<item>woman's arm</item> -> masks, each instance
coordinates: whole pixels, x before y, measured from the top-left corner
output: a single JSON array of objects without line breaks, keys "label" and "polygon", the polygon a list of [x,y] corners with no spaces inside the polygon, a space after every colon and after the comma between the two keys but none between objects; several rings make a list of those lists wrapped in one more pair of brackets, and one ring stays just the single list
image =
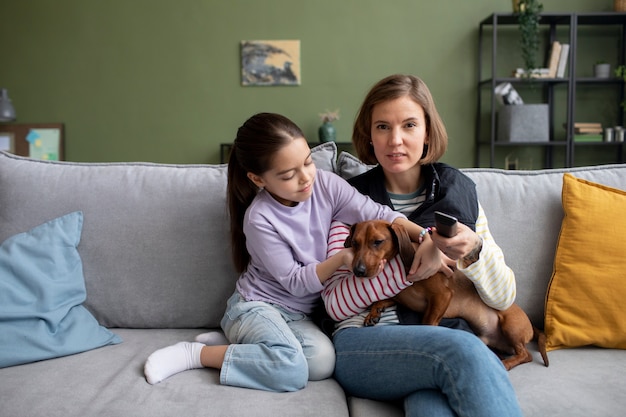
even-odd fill
[{"label": "woman's arm", "polygon": [[460,260],[457,265],[460,270],[473,282],[481,298],[486,304],[495,309],[502,310],[509,308],[514,302],[516,295],[516,285],[514,272],[506,265],[503,252],[499,246],[497,245],[490,232],[486,216],[481,206],[479,206],[479,216],[477,220],[476,231],[478,235],[482,238],[482,247],[478,255],[478,259],[471,263]]},{"label": "woman's arm", "polygon": [[516,294],[515,276],[512,270],[506,265],[502,251],[493,238],[490,232],[486,216],[481,206],[479,204],[479,214],[477,220],[475,233],[465,226],[461,225],[459,234],[453,238],[445,238],[437,234],[432,237],[437,246],[450,258],[456,260],[457,268],[465,274],[474,284],[480,297],[486,304],[495,309],[502,310],[507,309],[514,302]]}]

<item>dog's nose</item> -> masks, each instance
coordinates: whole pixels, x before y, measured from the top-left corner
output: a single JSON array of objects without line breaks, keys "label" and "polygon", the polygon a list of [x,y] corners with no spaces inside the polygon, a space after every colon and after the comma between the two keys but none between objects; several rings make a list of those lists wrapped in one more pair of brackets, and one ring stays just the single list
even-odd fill
[{"label": "dog's nose", "polygon": [[366,274],[366,269],[365,265],[361,264],[359,264],[353,268],[353,273],[358,277],[364,277]]}]

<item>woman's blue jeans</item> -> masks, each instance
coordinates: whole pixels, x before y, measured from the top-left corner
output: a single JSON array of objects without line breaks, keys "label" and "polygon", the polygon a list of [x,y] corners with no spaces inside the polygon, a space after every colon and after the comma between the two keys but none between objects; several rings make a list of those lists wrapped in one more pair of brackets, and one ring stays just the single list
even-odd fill
[{"label": "woman's blue jeans", "polygon": [[492,417],[522,416],[518,401],[505,369],[497,356],[476,336],[467,332],[436,326],[388,325],[345,329],[336,333],[333,340],[336,352],[335,377],[345,390],[352,396],[378,400],[404,400],[405,416],[461,416]]},{"label": "woman's blue jeans", "polygon": [[236,291],[228,301],[226,312],[220,324],[231,344],[227,350],[220,374],[220,383],[227,385],[273,391],[294,391],[304,388],[309,380],[318,380],[330,377],[333,373],[335,360],[333,343],[312,321],[307,315],[288,311],[278,306],[258,301],[247,301]]}]

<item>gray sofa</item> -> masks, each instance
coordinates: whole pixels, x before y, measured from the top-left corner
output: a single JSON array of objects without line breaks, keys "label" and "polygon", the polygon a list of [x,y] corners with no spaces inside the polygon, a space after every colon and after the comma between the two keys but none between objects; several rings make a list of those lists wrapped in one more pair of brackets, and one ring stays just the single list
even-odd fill
[{"label": "gray sofa", "polygon": [[[203,369],[180,373],[155,386],[146,383],[142,365],[152,351],[182,340],[190,340],[204,329],[218,327],[228,297],[232,293],[237,276],[230,265],[225,198],[226,165],[168,165],[144,163],[81,163],[36,161],[0,152],[0,242],[67,213],[82,211],[82,237],[77,247],[81,258],[86,292],[84,306],[98,322],[123,340],[71,355],[0,368],[0,416],[207,416],[386,416],[403,415],[401,406],[347,397],[334,379],[310,382],[306,388],[296,393],[271,393],[219,385],[218,371]],[[467,173],[477,183],[480,200],[488,216],[491,230],[517,277],[518,301],[536,325],[543,327],[544,301],[563,213],[560,203],[563,170],[513,171],[468,168]],[[533,345],[535,362],[515,368],[509,373],[526,416],[623,416],[626,409],[626,351],[590,347],[550,351],[550,367],[545,369]],[[316,146],[313,155],[317,166],[348,177],[366,168],[348,154],[342,154],[337,162],[335,144]],[[577,176],[626,190],[626,165],[579,168],[568,170]],[[22,341],[16,340],[16,351]]]}]

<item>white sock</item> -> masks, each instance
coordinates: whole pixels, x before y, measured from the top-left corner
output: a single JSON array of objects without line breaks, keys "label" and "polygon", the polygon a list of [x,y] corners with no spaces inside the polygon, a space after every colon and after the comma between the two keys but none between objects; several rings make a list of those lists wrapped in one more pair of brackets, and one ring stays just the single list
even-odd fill
[{"label": "white sock", "polygon": [[200,343],[180,342],[174,345],[160,349],[151,354],[147,360],[144,367],[144,371],[147,381],[151,384],[155,384],[177,373],[191,369],[202,368],[200,357],[201,350],[204,345]]},{"label": "white sock", "polygon": [[222,332],[216,331],[210,331],[212,332],[203,333],[196,336],[195,341],[203,344],[212,346],[223,345],[229,345],[230,343],[226,337],[224,336]]}]

